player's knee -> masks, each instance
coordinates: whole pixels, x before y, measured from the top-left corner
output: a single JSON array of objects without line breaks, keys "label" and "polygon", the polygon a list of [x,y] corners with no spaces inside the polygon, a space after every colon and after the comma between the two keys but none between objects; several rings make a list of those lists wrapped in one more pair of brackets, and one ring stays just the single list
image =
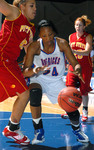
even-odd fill
[{"label": "player's knee", "polygon": [[69,113],[67,113],[69,117],[69,119],[75,121],[79,119],[80,115],[79,111],[77,109],[76,111]]},{"label": "player's knee", "polygon": [[38,88],[34,88],[30,90],[30,105],[36,107],[41,106],[42,93],[42,89]]}]

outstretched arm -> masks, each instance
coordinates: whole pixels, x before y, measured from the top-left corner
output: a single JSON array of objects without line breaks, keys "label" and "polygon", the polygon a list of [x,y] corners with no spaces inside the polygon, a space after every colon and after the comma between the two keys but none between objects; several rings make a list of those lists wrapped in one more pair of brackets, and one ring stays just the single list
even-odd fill
[{"label": "outstretched arm", "polygon": [[8,3],[4,0],[0,0],[0,12],[4,15],[5,15],[7,19],[12,20],[16,19],[20,13],[18,8]]},{"label": "outstretched arm", "polygon": [[60,39],[59,44],[60,50],[62,53],[63,51],[67,59],[71,64],[73,67],[73,68],[77,65],[75,64],[79,64],[72,51],[67,41],[63,39]]},{"label": "outstretched arm", "polygon": [[81,67],[74,55],[67,41],[63,39],[61,39],[59,43],[61,44],[59,44],[60,48],[60,51],[65,53],[65,55],[70,63],[74,69],[74,70],[73,74],[74,72],[77,76],[78,74],[78,76],[84,83],[81,73]]}]

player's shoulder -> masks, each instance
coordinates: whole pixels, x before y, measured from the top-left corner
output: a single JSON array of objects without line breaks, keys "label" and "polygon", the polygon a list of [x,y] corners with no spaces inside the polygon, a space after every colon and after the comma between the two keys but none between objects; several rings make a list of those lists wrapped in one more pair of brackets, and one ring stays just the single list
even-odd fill
[{"label": "player's shoulder", "polygon": [[93,37],[90,33],[86,32],[85,31],[85,36],[83,37],[86,37],[86,40],[91,40],[92,42],[93,38]]},{"label": "player's shoulder", "polygon": [[61,44],[66,44],[68,42],[64,39],[59,37],[56,37],[56,40],[59,46],[60,44],[63,45]]},{"label": "player's shoulder", "polygon": [[76,36],[76,32],[72,33],[68,36],[71,37]]},{"label": "player's shoulder", "polygon": [[93,37],[89,32],[87,35],[88,37],[93,38]]},{"label": "player's shoulder", "polygon": [[65,48],[69,46],[68,41],[62,38],[57,38],[57,43],[61,52],[63,52]]},{"label": "player's shoulder", "polygon": [[69,35],[69,41],[71,41],[71,40],[76,38],[76,32],[72,33]]}]

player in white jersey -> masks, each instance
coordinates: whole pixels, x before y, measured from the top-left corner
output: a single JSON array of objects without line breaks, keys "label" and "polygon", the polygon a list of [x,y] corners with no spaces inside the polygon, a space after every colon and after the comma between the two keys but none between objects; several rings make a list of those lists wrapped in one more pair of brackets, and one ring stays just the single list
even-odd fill
[{"label": "player in white jersey", "polygon": [[[32,141],[32,144],[35,144],[40,143],[44,141],[44,132],[42,120],[41,115],[41,104],[42,94],[45,92],[49,99],[52,103],[57,103],[57,98],[60,91],[61,90],[65,87],[65,85],[62,78],[64,74],[65,68],[64,53],[73,67],[75,71],[75,72],[82,80],[81,72],[81,68],[78,62],[73,54],[67,41],[61,38],[57,37],[55,39],[55,33],[56,31],[52,23],[46,20],[42,20],[41,22],[40,20],[38,27],[39,35],[40,39],[39,40],[32,43],[28,48],[28,49],[25,62],[24,67],[23,75],[26,77],[31,77],[30,80],[30,87],[29,85],[30,91],[30,107],[32,114],[33,121],[33,125],[35,130],[35,137]],[[77,111],[70,113],[68,113],[70,121],[72,126],[73,132],[77,137],[77,139],[81,142],[88,142],[89,140],[87,136],[80,130],[79,116],[80,116],[78,109]],[[33,64],[34,68],[30,68]]]},{"label": "player in white jersey", "polygon": [[[65,57],[63,52],[60,52],[60,50],[56,40],[56,38],[54,38],[54,48],[53,52],[48,54],[49,53],[44,52],[43,44],[43,40],[41,38],[39,39],[40,45],[40,53],[39,55],[35,55],[34,57],[34,61],[33,62],[36,68],[37,67],[48,66],[51,68],[46,71],[42,72],[40,72],[33,77],[30,78],[30,83],[38,83],[40,84],[42,88],[42,92],[46,94],[46,95],[53,104],[57,103],[57,98],[60,91],[62,89],[66,86],[65,85],[63,81],[63,78],[62,78],[64,74],[65,70],[65,61],[64,57]],[[53,88],[54,87],[56,88]]]}]

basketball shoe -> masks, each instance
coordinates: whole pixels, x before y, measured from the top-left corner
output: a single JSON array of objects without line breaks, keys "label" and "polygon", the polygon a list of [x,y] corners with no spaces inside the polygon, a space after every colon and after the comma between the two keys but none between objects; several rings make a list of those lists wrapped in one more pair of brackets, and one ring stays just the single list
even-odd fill
[{"label": "basketball shoe", "polygon": [[76,129],[78,130],[73,130],[73,132],[76,136],[78,141],[84,143],[90,142],[89,141],[89,140],[88,136],[81,131],[81,129]]},{"label": "basketball shoe", "polygon": [[67,114],[68,113],[63,113],[65,114],[61,114],[61,118],[66,119],[68,119],[69,118]]},{"label": "basketball shoe", "polygon": [[34,134],[35,136],[33,140],[32,139],[32,144],[36,144],[41,143],[45,141],[44,134],[44,129],[43,128],[35,130]]},{"label": "basketball shoe", "polygon": [[9,128],[9,126],[6,126],[3,131],[2,134],[8,138],[12,139],[17,143],[23,145],[27,145],[31,142],[30,141],[27,136],[24,136],[20,130],[20,129],[14,131],[10,131]]},{"label": "basketball shoe", "polygon": [[84,109],[82,113],[82,119],[80,119],[84,122],[86,122],[88,118],[88,111]]}]

